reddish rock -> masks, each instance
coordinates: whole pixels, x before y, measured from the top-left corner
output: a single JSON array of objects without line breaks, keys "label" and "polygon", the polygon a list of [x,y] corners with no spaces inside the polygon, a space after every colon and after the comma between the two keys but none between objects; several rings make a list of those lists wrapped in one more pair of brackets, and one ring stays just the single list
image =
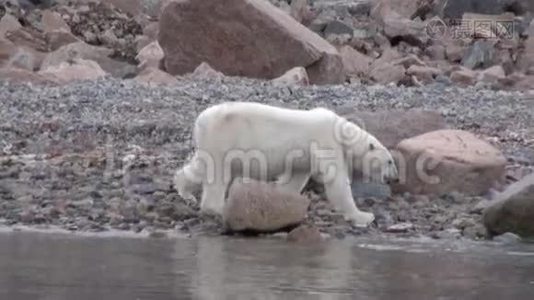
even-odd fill
[{"label": "reddish rock", "polygon": [[136,36],[135,42],[136,48],[138,52],[148,45],[153,41],[150,37],[143,35],[138,35],[140,36]]},{"label": "reddish rock", "polygon": [[100,65],[100,67],[108,73],[116,77],[123,77],[135,72],[136,67],[123,62],[114,60],[109,57],[113,52],[113,50],[101,47],[94,46],[81,42],[76,42],[61,47],[55,51],[48,54],[45,58],[42,64],[42,68],[45,69],[51,66],[59,65],[63,62],[77,58],[94,61]]},{"label": "reddish rock", "polygon": [[223,222],[227,228],[233,231],[242,231],[247,230],[259,232],[274,232],[292,226],[298,225],[305,219],[310,201],[308,198],[298,193],[289,192],[278,188],[272,184],[254,180],[248,182],[244,182],[236,181],[230,186],[227,199],[223,213]]},{"label": "reddish rock", "polygon": [[95,80],[107,75],[107,73],[101,68],[99,64],[93,61],[76,58],[69,62],[66,61],[59,64],[50,66],[38,72],[39,75],[49,78],[54,78],[52,79],[60,84],[72,83],[70,82],[89,80]]},{"label": "reddish rock", "polygon": [[404,65],[400,64],[394,64],[393,62],[397,61],[401,61],[402,55],[392,48],[388,48],[382,53],[381,57],[375,60],[371,65],[369,69],[369,75],[370,79],[377,83],[384,84],[393,83],[397,83],[402,80],[406,77]]},{"label": "reddish rock", "polygon": [[289,242],[303,244],[312,244],[322,242],[323,238],[318,228],[312,225],[300,225],[300,226],[290,231],[288,235],[287,234],[287,239]]},{"label": "reddish rock", "polygon": [[9,14],[5,14],[0,20],[0,39],[1,39],[5,38],[7,33],[13,31],[15,31],[21,28],[22,28],[22,26],[17,19],[13,16]]},{"label": "reddish rock", "polygon": [[415,43],[419,46],[425,45],[428,41],[430,37],[426,33],[426,24],[423,22],[417,22],[410,19],[399,14],[397,10],[391,7],[386,3],[381,2],[371,11],[371,16],[379,22],[383,27],[384,34],[391,40],[399,37],[402,40],[407,40],[411,43]]},{"label": "reddish rock", "polygon": [[456,70],[453,70],[451,73],[450,78],[452,82],[465,86],[469,85],[473,85],[477,82],[476,81],[478,75],[477,72],[463,67],[461,67]]},{"label": "reddish rock", "polygon": [[162,85],[173,85],[178,83],[177,79],[171,75],[161,70],[154,68],[148,67],[139,73],[135,78],[135,80],[141,83],[145,84],[149,86],[154,87]]},{"label": "reddish rock", "polygon": [[305,20],[310,13],[309,5],[308,4],[308,0],[294,0],[292,1],[291,2],[290,10],[290,14],[297,22],[302,23],[304,19]]},{"label": "reddish rock", "polygon": [[143,30],[143,35],[147,36],[151,41],[153,41],[157,40],[158,35],[159,31],[159,23],[157,22],[151,22],[151,23],[144,27]]},{"label": "reddish rock", "polygon": [[345,71],[349,76],[364,77],[368,75],[369,71],[371,65],[373,60],[369,57],[361,53],[350,46],[342,46],[339,51],[341,55]]},{"label": "reddish rock", "polygon": [[464,56],[468,49],[465,47],[460,45],[452,44],[453,43],[446,45],[446,55],[447,59],[451,62],[460,62]]},{"label": "reddish rock", "polygon": [[521,70],[525,71],[529,69],[530,68],[534,67],[534,21],[531,21],[529,28],[525,31],[528,36],[528,37],[524,43],[524,48],[519,58],[519,61],[518,66],[520,66]]},{"label": "reddish rock", "polygon": [[81,40],[79,39],[70,32],[62,30],[57,30],[45,33],[45,38],[47,43],[50,50],[50,51],[54,51],[64,46],[72,43],[81,42]]},{"label": "reddish rock", "polygon": [[38,52],[28,48],[18,46],[9,41],[0,39],[0,66],[7,68],[20,68],[28,70],[33,71],[39,68],[42,59]]},{"label": "reddish rock", "polygon": [[226,76],[222,73],[212,68],[208,63],[204,62],[203,62],[198,66],[197,66],[191,75],[191,77],[199,79],[220,79]]},{"label": "reddish rock", "polygon": [[431,45],[433,46],[429,46],[426,50],[427,55],[433,60],[445,60],[446,56],[446,50],[444,46],[440,45]]},{"label": "reddish rock", "polygon": [[517,90],[527,91],[532,90],[534,90],[534,76],[532,75],[528,75],[530,76],[525,76],[519,80],[515,82],[514,88]]},{"label": "reddish rock", "polygon": [[391,9],[397,13],[404,18],[408,19],[412,19],[412,18],[416,13],[421,5],[422,0],[381,0],[376,2],[378,3],[375,5],[387,5]]},{"label": "reddish rock", "polygon": [[380,61],[372,64],[370,74],[370,78],[376,82],[382,84],[397,83],[404,79],[406,76],[405,72],[405,68],[401,65],[392,65],[389,63],[384,61]]},{"label": "reddish rock", "polygon": [[106,0],[110,3],[124,12],[128,13],[134,16],[146,15],[152,18],[158,18],[164,6],[172,0],[153,0],[149,1],[143,0]]},{"label": "reddish rock", "polygon": [[184,74],[192,72],[194,68],[204,61],[229,76],[242,76],[271,79],[279,76],[289,69],[303,65],[307,70],[311,82],[315,84],[341,83],[345,79],[341,57],[335,48],[319,36],[300,24],[290,16],[266,1],[260,0],[227,0],[197,1],[187,0],[171,2],[165,8],[160,20],[159,42],[165,53],[165,69],[172,74]]},{"label": "reddish rock", "polygon": [[31,27],[20,27],[19,29],[7,31],[5,34],[5,38],[10,41],[14,44],[21,47],[25,47],[33,50],[45,52],[49,50],[45,38],[45,34]]},{"label": "reddish rock", "polygon": [[505,173],[506,159],[499,150],[468,132],[459,130],[438,130],[404,140],[397,145],[397,155],[400,172],[401,182],[393,187],[395,192],[409,192],[415,194],[431,194],[440,195],[454,191],[472,195],[480,195],[485,193],[496,183],[501,181]]},{"label": "reddish rock", "polygon": [[287,85],[296,85],[305,86],[309,85],[309,79],[305,68],[301,67],[295,67],[285,73],[281,76],[272,80],[272,82],[276,85],[280,86]]},{"label": "reddish rock", "polygon": [[48,10],[44,10],[42,13],[42,17],[41,21],[43,28],[44,31],[47,32],[58,31],[58,30],[62,31],[71,32],[71,30],[67,23],[65,22],[59,13]]},{"label": "reddish rock", "polygon": [[430,67],[424,66],[412,65],[406,70],[406,74],[415,76],[417,79],[425,83],[428,83],[433,82],[436,77],[442,73],[441,69]]},{"label": "reddish rock", "polygon": [[136,57],[139,62],[138,68],[143,69],[148,67],[155,68],[159,68],[163,59],[164,55],[163,51],[157,41],[154,41],[146,46],[140,51]]},{"label": "reddish rock", "polygon": [[2,68],[0,71],[0,80],[4,80],[9,82],[18,84],[25,83],[33,84],[38,85],[45,85],[43,84],[51,85],[55,85],[57,82],[52,78],[35,73],[35,72],[24,69],[16,68]]},{"label": "reddish rock", "polygon": [[410,54],[403,57],[392,62],[393,65],[401,65],[405,68],[408,68],[414,65],[417,66],[426,66],[426,64],[414,54]]},{"label": "reddish rock", "polygon": [[480,72],[478,76],[479,81],[491,83],[496,83],[502,81],[506,76],[505,72],[502,66],[498,65],[486,69]]}]

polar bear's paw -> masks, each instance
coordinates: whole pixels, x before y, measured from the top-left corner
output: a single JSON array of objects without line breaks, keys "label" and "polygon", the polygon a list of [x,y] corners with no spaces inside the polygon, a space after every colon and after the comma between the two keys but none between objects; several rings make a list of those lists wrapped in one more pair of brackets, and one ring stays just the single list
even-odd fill
[{"label": "polar bear's paw", "polygon": [[220,205],[216,203],[211,203],[207,201],[202,201],[200,204],[200,211],[204,214],[216,216],[220,216],[223,214],[224,204]]},{"label": "polar bear's paw", "polygon": [[361,228],[365,228],[369,226],[375,219],[374,213],[369,213],[360,211],[355,214],[351,216],[346,217],[346,220],[350,222],[356,227]]}]

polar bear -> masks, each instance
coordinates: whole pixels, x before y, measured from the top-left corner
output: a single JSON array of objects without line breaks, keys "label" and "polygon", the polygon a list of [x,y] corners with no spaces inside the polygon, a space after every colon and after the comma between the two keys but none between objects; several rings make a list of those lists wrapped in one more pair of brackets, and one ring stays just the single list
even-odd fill
[{"label": "polar bear", "polygon": [[193,132],[193,138],[196,150],[189,162],[175,173],[174,184],[181,197],[194,200],[193,191],[201,185],[202,193],[200,204],[201,211],[222,215],[228,187],[235,178],[248,178],[267,181],[273,181],[282,188],[301,193],[310,178],[324,185],[326,197],[344,217],[358,227],[365,227],[374,221],[374,214],[358,210],[352,195],[350,184],[355,170],[362,174],[364,178],[374,182],[387,183],[398,180],[398,171],[392,155],[375,137],[358,126],[325,108],[316,108],[309,110],[290,109],[250,102],[227,102],[209,107],[200,113],[195,122]]}]

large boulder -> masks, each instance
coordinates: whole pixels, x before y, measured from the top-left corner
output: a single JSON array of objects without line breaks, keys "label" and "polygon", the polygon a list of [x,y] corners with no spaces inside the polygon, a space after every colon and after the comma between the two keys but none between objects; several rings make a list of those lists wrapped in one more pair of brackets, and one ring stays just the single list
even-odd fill
[{"label": "large boulder", "polygon": [[295,226],[299,224],[305,219],[310,201],[308,198],[300,194],[279,189],[274,184],[255,180],[245,181],[236,180],[230,187],[223,214],[223,222],[228,229],[235,232],[243,231],[260,232],[274,232]]},{"label": "large boulder", "polygon": [[524,43],[524,48],[520,56],[518,65],[523,71],[527,71],[532,68],[534,68],[534,22],[533,20],[530,24],[530,25],[526,31],[526,33],[528,36]]},{"label": "large boulder", "polygon": [[[446,122],[440,113],[433,111],[428,111],[417,109],[413,109],[406,111],[399,110],[370,112],[357,111],[351,106],[340,107],[336,110],[339,114],[363,128],[375,136],[385,146],[390,149],[394,149],[400,141],[429,132],[447,128]],[[389,186],[375,183],[365,182],[359,179],[363,179],[362,174],[356,173],[353,176],[354,180],[351,185],[354,197],[373,197],[379,199],[383,199],[391,195],[391,190]]]},{"label": "large boulder", "polygon": [[525,177],[519,181],[509,186],[505,191],[498,195],[492,204],[483,211],[483,222],[490,235],[498,235],[510,232],[529,238],[534,237],[534,173]]},{"label": "large boulder", "polygon": [[344,79],[342,59],[336,49],[322,38],[299,23],[289,15],[264,0],[226,0],[198,1],[187,0],[171,2],[165,8],[160,19],[159,42],[165,53],[164,65],[166,70],[173,75],[181,75],[192,72],[200,63],[206,62],[226,75],[271,79],[278,77],[291,68],[299,66],[305,67],[312,83],[317,84],[342,83]]},{"label": "large boulder", "polygon": [[393,187],[394,192],[409,192],[413,194],[426,194],[441,195],[452,192],[459,192],[469,195],[480,195],[485,193],[504,177],[506,160],[500,151],[467,131],[444,129],[428,133],[404,140],[398,144],[396,154],[398,161],[401,182]]}]

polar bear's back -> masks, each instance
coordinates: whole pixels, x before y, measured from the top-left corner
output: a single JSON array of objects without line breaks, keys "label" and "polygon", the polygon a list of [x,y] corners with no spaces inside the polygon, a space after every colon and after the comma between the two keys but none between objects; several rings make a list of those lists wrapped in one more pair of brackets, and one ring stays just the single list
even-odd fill
[{"label": "polar bear's back", "polygon": [[[330,131],[336,116],[332,111],[322,108],[318,108],[310,110],[300,110],[283,108],[256,103],[240,102],[218,104],[208,108],[198,116],[195,126],[195,140],[201,147],[207,143],[216,143],[218,147],[225,145],[244,148],[267,146],[276,148],[299,142],[298,137],[331,136],[331,134],[322,134],[318,132],[326,130]],[[302,142],[310,142],[302,140]]]},{"label": "polar bear's back", "polygon": [[198,122],[206,122],[203,120],[208,120],[213,123],[229,123],[236,120],[245,121],[245,119],[254,119],[254,122],[271,122],[294,124],[316,123],[321,118],[331,118],[335,115],[332,111],[322,108],[317,108],[310,110],[302,110],[285,108],[250,102],[228,102],[209,107],[200,114],[198,118]]}]

